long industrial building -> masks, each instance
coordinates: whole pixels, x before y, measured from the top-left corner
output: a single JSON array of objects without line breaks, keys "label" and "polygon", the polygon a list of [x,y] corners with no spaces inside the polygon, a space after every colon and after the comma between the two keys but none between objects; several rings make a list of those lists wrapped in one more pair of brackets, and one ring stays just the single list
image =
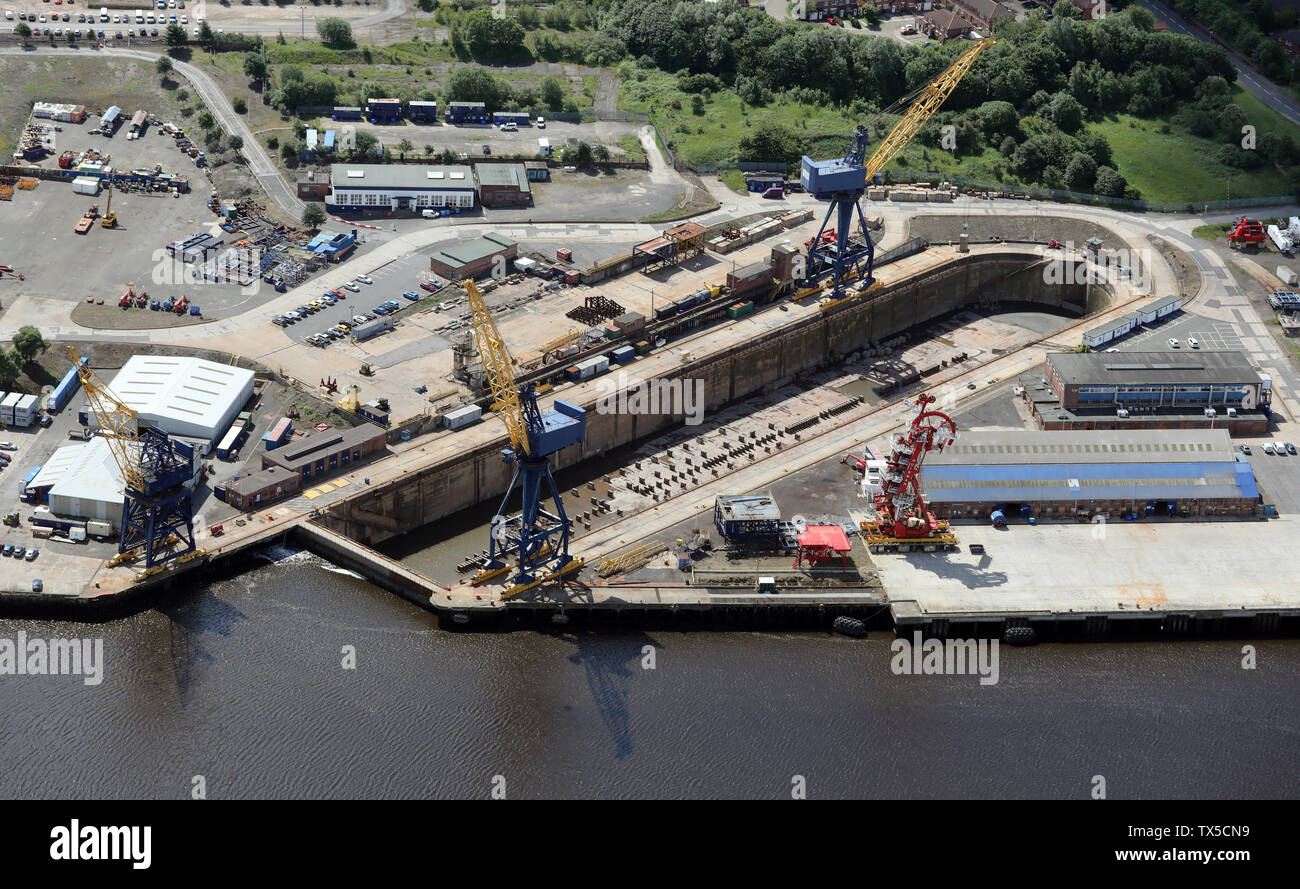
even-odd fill
[{"label": "long industrial building", "polygon": [[[213,443],[225,433],[253,394],[254,373],[250,370],[191,357],[136,355],[130,358],[109,383],[110,390],[126,404],[137,411],[141,420],[171,435]],[[91,411],[85,419],[94,428],[99,427],[97,419]]]},{"label": "long industrial building", "polygon": [[947,518],[987,518],[996,510],[1009,517],[1079,518],[1105,514],[1116,520],[1129,516],[1245,516],[1255,514],[1261,500],[1250,463],[1236,460],[1227,430],[1038,431],[1030,430],[963,432],[955,443],[929,456],[923,471],[923,489],[936,516]]},{"label": "long industrial building", "polygon": [[433,253],[430,259],[430,268],[435,275],[452,280],[460,280],[478,277],[490,270],[497,257],[506,269],[519,252],[517,242],[498,234],[490,233],[474,240],[444,248]]},{"label": "long industrial building", "polygon": [[331,168],[331,191],[325,199],[326,209],[332,212],[369,211],[412,211],[448,207],[470,209],[474,208],[476,191],[472,167],[466,166],[441,166],[334,164]]},{"label": "long industrial building", "polygon": [[1254,366],[1245,353],[1239,351],[1191,350],[1185,353],[1157,352],[1106,353],[1056,353],[1048,356],[1045,375],[1040,382],[1027,381],[1023,395],[1039,427],[1045,430],[1092,429],[1226,429],[1233,434],[1261,434],[1267,430],[1272,393],[1271,377]]}]

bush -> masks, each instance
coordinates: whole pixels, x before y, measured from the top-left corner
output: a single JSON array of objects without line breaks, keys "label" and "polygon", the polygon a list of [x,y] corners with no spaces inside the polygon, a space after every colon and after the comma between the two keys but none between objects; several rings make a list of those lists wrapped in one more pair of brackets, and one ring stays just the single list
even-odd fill
[{"label": "bush", "polygon": [[355,46],[350,25],[344,19],[333,17],[328,17],[317,22],[316,28],[325,46],[335,49],[347,49]]},{"label": "bush", "polygon": [[237,96],[232,99],[232,107],[235,112],[241,114],[247,113],[247,104],[243,97]]}]

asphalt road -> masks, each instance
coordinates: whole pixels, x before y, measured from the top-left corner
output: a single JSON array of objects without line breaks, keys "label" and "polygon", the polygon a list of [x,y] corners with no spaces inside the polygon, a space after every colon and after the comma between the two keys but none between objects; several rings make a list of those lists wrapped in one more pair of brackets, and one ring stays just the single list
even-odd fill
[{"label": "asphalt road", "polygon": [[[1300,125],[1300,104],[1283,90],[1229,52],[1227,56],[1238,72],[1238,79],[1244,87],[1270,107],[1293,122]],[[1174,10],[1158,0],[1140,0],[1140,4],[1166,23],[1171,31],[1193,37],[1207,43],[1214,42],[1207,32],[1186,20]]]},{"label": "asphalt road", "polygon": [[[301,218],[304,206],[291,188],[276,171],[275,166],[240,116],[236,114],[227,98],[213,79],[196,66],[173,59],[173,70],[188,80],[198,96],[202,99],[227,135],[239,135],[243,141],[242,153],[251,171],[275,204],[294,221]],[[23,49],[19,47],[0,48],[0,53],[13,54],[39,53],[43,55],[68,55],[84,57],[88,51],[111,56],[133,58],[154,63],[161,53],[129,49],[77,49],[53,48]]]}]

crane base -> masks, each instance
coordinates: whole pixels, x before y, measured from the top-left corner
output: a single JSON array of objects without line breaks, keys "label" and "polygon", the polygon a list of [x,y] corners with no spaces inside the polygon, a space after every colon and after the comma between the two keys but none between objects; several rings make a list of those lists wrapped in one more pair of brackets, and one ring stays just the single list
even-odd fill
[{"label": "crane base", "polygon": [[956,535],[952,533],[946,522],[941,522],[934,532],[926,536],[908,537],[896,537],[875,525],[868,525],[861,528],[862,538],[870,553],[947,552],[956,551],[959,545]]}]

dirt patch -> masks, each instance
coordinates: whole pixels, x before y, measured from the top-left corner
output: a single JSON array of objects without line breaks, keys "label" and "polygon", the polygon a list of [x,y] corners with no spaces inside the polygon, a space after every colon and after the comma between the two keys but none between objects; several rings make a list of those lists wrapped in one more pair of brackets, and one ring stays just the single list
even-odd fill
[{"label": "dirt patch", "polygon": [[1174,272],[1179,288],[1179,294],[1183,295],[1185,301],[1196,296],[1200,291],[1203,281],[1203,275],[1192,259],[1181,249],[1155,236],[1147,236],[1153,248],[1164,258]]}]

